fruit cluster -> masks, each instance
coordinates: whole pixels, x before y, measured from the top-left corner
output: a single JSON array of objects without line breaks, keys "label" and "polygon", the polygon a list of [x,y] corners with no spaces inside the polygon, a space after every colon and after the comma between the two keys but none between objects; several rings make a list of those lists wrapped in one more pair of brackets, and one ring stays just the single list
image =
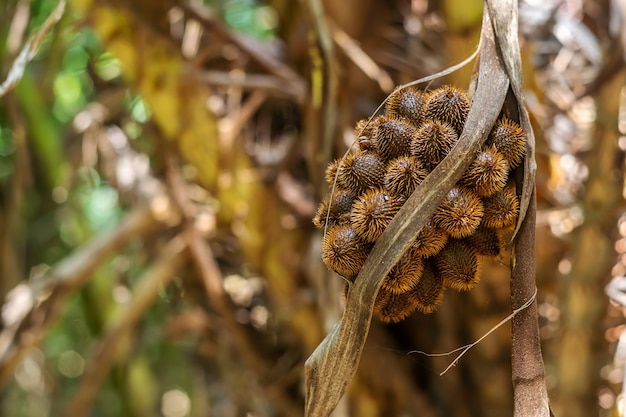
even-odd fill
[{"label": "fruit cluster", "polygon": [[[368,123],[365,119],[356,124],[357,145],[343,160],[332,161],[326,172],[326,180],[333,190],[320,205],[313,221],[316,226],[325,230],[322,248],[322,260],[330,268],[351,282],[357,276],[374,244],[410,195],[424,179],[446,156],[458,140],[464,126],[471,103],[466,93],[452,86],[444,86],[428,93],[409,88],[395,90],[385,106],[385,114]],[[471,290],[479,281],[479,265],[483,258],[499,256],[502,245],[502,233],[516,225],[519,205],[514,184],[508,181],[510,171],[521,163],[525,149],[525,135],[519,125],[503,116],[494,126],[486,143],[456,185],[449,192],[409,249],[384,279],[375,304],[375,312],[383,322],[398,322],[416,310],[431,313],[442,300],[446,288],[462,291]]]}]

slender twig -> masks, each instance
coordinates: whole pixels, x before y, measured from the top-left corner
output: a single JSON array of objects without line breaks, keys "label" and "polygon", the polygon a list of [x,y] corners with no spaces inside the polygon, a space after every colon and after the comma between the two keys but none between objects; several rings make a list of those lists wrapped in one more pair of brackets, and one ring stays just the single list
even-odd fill
[{"label": "slender twig", "polygon": [[[93,271],[132,239],[145,235],[156,229],[160,224],[155,218],[150,207],[141,207],[129,213],[116,228],[96,236],[60,262],[42,277],[21,288],[24,296],[16,298],[8,297],[2,311],[16,310],[22,312],[10,323],[4,323],[4,328],[0,335],[0,386],[5,384],[13,369],[27,351],[41,342],[49,328],[59,320],[68,296],[86,284],[92,275]],[[28,308],[22,307],[25,300],[29,302]]]},{"label": "slender twig", "polygon": [[238,74],[234,74],[231,72],[213,70],[195,72],[194,77],[213,86],[236,87],[248,90],[261,90],[272,94],[273,96],[286,97],[290,98],[297,102],[302,98],[297,95],[301,92],[292,90],[289,85],[285,85],[284,80],[274,75],[244,73]]},{"label": "slender twig", "polygon": [[61,18],[65,9],[66,0],[60,0],[56,7],[43,24],[28,40],[15,60],[8,74],[6,79],[0,86],[0,97],[4,96],[7,92],[14,88],[22,78],[27,64],[35,55],[39,49],[44,37]]},{"label": "slender twig", "polygon": [[67,407],[65,413],[66,417],[81,417],[88,416],[101,385],[119,352],[119,347],[157,298],[160,291],[170,283],[187,258],[186,243],[178,235],[164,247],[154,264],[139,277],[137,286],[133,289],[133,299],[120,309],[107,327],[106,333],[97,348],[78,386],[78,390]]},{"label": "slender twig", "polygon": [[[14,161],[14,167],[10,186],[6,188],[5,201],[1,210],[2,221],[0,221],[0,274],[3,278],[0,283],[0,300],[4,298],[10,289],[19,284],[23,275],[22,263],[21,259],[25,259],[26,245],[24,211],[26,200],[27,190],[32,186],[34,173],[29,148],[29,140],[26,129],[27,123],[18,105],[16,96],[10,95],[6,97],[5,107],[7,115],[11,121],[13,139],[15,144]],[[0,352],[2,352],[2,344],[0,340]]]},{"label": "slender twig", "polygon": [[361,48],[359,44],[337,25],[333,21],[329,21],[332,32],[332,38],[350,60],[369,77],[377,83],[382,91],[389,94],[393,89],[394,83],[388,72],[383,69]]},{"label": "slender twig", "polygon": [[296,180],[293,175],[285,171],[281,171],[276,177],[276,187],[278,197],[301,219],[306,219],[309,224],[311,219],[315,215],[316,205],[309,191],[306,186]]},{"label": "slender twig", "polygon": [[221,136],[220,138],[224,148],[223,152],[229,152],[235,140],[240,134],[243,129],[256,112],[263,104],[267,98],[267,93],[261,90],[255,90],[245,102],[241,106],[238,111],[231,114],[226,117],[221,119],[219,123]]},{"label": "slender twig", "polygon": [[25,34],[28,29],[28,24],[30,20],[31,10],[30,0],[18,0],[15,6],[15,12],[11,21],[6,39],[6,51],[11,55],[15,55],[22,44]]}]

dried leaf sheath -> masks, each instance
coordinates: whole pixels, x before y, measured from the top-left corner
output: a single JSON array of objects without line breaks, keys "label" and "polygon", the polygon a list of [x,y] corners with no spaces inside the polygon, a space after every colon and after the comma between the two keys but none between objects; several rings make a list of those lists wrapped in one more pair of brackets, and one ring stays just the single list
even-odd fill
[{"label": "dried leaf sheath", "polygon": [[516,234],[520,228],[530,203],[531,196],[534,189],[536,168],[535,153],[535,139],[528,114],[523,104],[521,57],[518,38],[518,0],[485,0],[485,5],[488,12],[489,19],[498,41],[499,54],[503,62],[505,70],[510,81],[511,89],[516,99],[519,116],[519,122],[522,129],[526,134],[527,138],[526,149],[526,156],[524,160],[522,194],[520,200],[520,211],[516,228]]},{"label": "dried leaf sheath", "polygon": [[[511,271],[511,303],[514,310],[531,297],[535,290],[535,265],[534,258],[536,205],[535,186],[536,161],[534,156],[535,148],[534,137],[528,114],[523,105],[521,59],[518,39],[517,0],[500,0],[496,3],[492,0],[485,0],[486,5],[498,42],[499,48],[515,99],[519,116],[519,123],[527,138],[525,160],[524,158],[522,193],[520,200],[520,211],[516,229]],[[514,390],[514,417],[536,416],[547,417],[551,415],[545,380],[545,373],[540,344],[536,301],[512,320],[512,375]]]},{"label": "dried leaf sheath", "polygon": [[477,88],[464,130],[457,144],[446,158],[433,171],[416,190],[395,217],[374,247],[349,294],[343,317],[305,363],[305,381],[306,387],[305,416],[318,417],[328,416],[336,406],[356,370],[369,329],[374,301],[383,278],[408,248],[444,197],[465,171],[484,142],[500,111],[509,85],[496,52],[491,25],[483,25],[480,69]]}]

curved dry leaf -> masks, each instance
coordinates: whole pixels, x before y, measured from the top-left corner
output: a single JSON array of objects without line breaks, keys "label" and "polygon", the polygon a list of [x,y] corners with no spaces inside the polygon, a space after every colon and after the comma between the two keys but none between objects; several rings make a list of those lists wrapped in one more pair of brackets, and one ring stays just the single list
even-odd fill
[{"label": "curved dry leaf", "polygon": [[520,125],[527,135],[527,147],[524,162],[522,191],[520,201],[520,212],[514,235],[519,231],[530,203],[531,195],[534,189],[536,168],[535,153],[535,138],[530,120],[524,104],[522,85],[521,56],[518,38],[518,7],[517,0],[502,0],[497,2],[497,8],[493,0],[486,0],[486,4],[495,35],[496,43],[508,77],[511,84],[511,88],[516,99]]}]

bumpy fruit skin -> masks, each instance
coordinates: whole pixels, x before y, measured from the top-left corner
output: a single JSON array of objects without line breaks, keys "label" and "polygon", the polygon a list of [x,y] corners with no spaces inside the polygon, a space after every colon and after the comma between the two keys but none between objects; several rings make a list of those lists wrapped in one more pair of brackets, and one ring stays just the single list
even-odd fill
[{"label": "bumpy fruit skin", "polygon": [[313,220],[314,225],[318,228],[323,229],[324,227],[328,227],[336,225],[342,222],[349,222],[349,215],[354,201],[356,197],[351,191],[345,190],[338,190],[331,196],[327,196],[318,208],[317,212]]},{"label": "bumpy fruit skin", "polygon": [[410,144],[416,132],[416,128],[411,124],[401,119],[384,116],[377,120],[376,129],[375,144],[381,155],[387,161],[402,156],[410,154]]},{"label": "bumpy fruit skin", "polygon": [[376,242],[403,204],[404,200],[391,194],[385,190],[380,188],[376,188],[367,191],[357,198],[353,205],[350,217],[353,226],[366,241],[372,242]]},{"label": "bumpy fruit skin", "polygon": [[486,227],[481,224],[473,234],[464,239],[465,241],[475,249],[478,255],[490,257],[495,257],[499,256],[502,250],[502,243],[497,229]]},{"label": "bumpy fruit skin", "polygon": [[495,146],[508,162],[512,168],[516,168],[522,162],[525,152],[526,137],[524,132],[518,124],[507,118],[502,118],[496,122],[489,135],[487,143]]},{"label": "bumpy fruit skin", "polygon": [[432,219],[421,229],[412,246],[413,251],[418,255],[424,258],[427,258],[435,255],[443,249],[448,241],[448,234],[436,226]]},{"label": "bumpy fruit skin", "polygon": [[434,214],[434,221],[437,226],[454,238],[462,238],[470,235],[476,230],[480,223],[484,212],[483,204],[480,198],[472,191],[466,188],[457,186],[452,188]]},{"label": "bumpy fruit skin", "polygon": [[445,288],[441,277],[430,260],[425,260],[421,279],[413,289],[407,293],[416,304],[416,308],[420,311],[427,314],[432,313],[441,302],[444,296]]},{"label": "bumpy fruit skin", "polygon": [[371,245],[364,241],[356,230],[349,224],[340,224],[329,228],[324,238],[322,244],[322,259],[328,268],[336,272],[347,279],[351,280],[358,274],[366,259],[371,249]]},{"label": "bumpy fruit skin", "polygon": [[410,156],[402,156],[392,160],[388,163],[384,181],[384,187],[392,193],[398,195],[408,198],[422,181],[425,179],[428,173],[423,167],[420,161],[416,157]]},{"label": "bumpy fruit skin", "polygon": [[386,104],[385,109],[386,114],[392,117],[402,119],[417,126],[419,125],[423,108],[425,103],[425,95],[418,90],[411,87],[406,88],[398,88],[392,93]]},{"label": "bumpy fruit skin", "polygon": [[429,171],[433,169],[441,162],[454,146],[458,140],[458,136],[454,129],[447,123],[438,121],[426,120],[415,134],[410,144],[410,153],[418,158]]},{"label": "bumpy fruit skin", "polygon": [[381,288],[378,293],[374,308],[374,313],[378,316],[380,320],[386,323],[394,322],[395,323],[404,319],[414,312],[419,307],[411,292],[406,292],[398,294],[387,291]]},{"label": "bumpy fruit skin", "polygon": [[470,245],[460,240],[453,239],[446,246],[434,259],[435,266],[441,277],[445,286],[458,291],[467,291],[472,289],[479,281],[479,261],[476,250]]},{"label": "bumpy fruit skin", "polygon": [[422,120],[436,120],[451,125],[456,131],[457,135],[461,134],[468,114],[471,103],[467,93],[453,86],[445,85],[433,91],[427,96],[423,111],[421,115]]},{"label": "bumpy fruit skin", "polygon": [[487,227],[499,229],[506,229],[514,226],[517,221],[519,210],[519,201],[516,193],[514,184],[510,184],[501,191],[484,200],[484,211],[483,224]]},{"label": "bumpy fruit skin", "polygon": [[412,250],[409,249],[394,266],[383,281],[381,288],[391,293],[398,294],[406,292],[412,289],[420,279],[423,271],[423,262],[422,258],[414,254]]},{"label": "bumpy fruit skin", "polygon": [[507,181],[509,170],[509,164],[501,153],[494,147],[494,146],[482,148],[459,182],[475,191],[478,196],[483,197],[488,197],[503,189]]},{"label": "bumpy fruit skin", "polygon": [[372,139],[368,138],[369,137],[362,136],[357,139],[358,148],[360,152],[375,152],[376,150],[376,146]]},{"label": "bumpy fruit skin", "polygon": [[359,120],[355,126],[354,133],[356,139],[363,138],[370,139],[368,140],[373,140],[375,136],[375,131],[376,121],[378,118],[373,119],[368,123],[369,118]]},{"label": "bumpy fruit skin", "polygon": [[338,181],[341,186],[350,190],[358,195],[370,188],[378,187],[383,184],[385,172],[385,163],[378,154],[371,152],[362,152],[348,155],[338,169]]}]

